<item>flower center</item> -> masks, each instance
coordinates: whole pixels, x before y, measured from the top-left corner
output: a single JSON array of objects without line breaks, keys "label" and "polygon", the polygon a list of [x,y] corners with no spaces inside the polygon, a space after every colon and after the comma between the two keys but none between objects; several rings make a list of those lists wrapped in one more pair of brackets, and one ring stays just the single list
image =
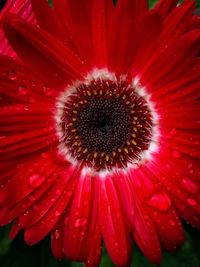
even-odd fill
[{"label": "flower center", "polygon": [[74,122],[74,126],[77,130],[82,142],[87,149],[92,152],[92,151],[109,155],[116,149],[122,146],[123,143],[127,140],[131,125],[129,113],[130,113],[129,109],[120,99],[110,96],[102,95],[94,96],[94,95],[86,98],[87,103],[86,103],[78,108],[77,111],[76,121]]},{"label": "flower center", "polygon": [[129,162],[131,163],[140,161],[142,152],[146,151],[150,144],[152,136],[152,127],[153,125],[151,112],[145,99],[138,94],[133,86],[125,80],[94,79],[88,83],[83,83],[73,87],[74,91],[70,93],[66,91],[67,96],[64,97],[63,106],[60,119],[60,130],[62,138],[62,144],[73,159],[80,161],[97,170],[108,169],[115,167],[121,168],[126,166]]}]

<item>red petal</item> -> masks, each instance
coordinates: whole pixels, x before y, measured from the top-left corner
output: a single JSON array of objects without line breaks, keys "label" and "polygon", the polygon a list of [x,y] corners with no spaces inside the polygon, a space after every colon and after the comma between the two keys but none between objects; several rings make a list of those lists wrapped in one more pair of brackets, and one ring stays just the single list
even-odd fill
[{"label": "red petal", "polygon": [[101,182],[100,211],[100,224],[103,236],[104,241],[108,252],[114,264],[118,266],[125,266],[129,264],[131,251],[131,244],[130,240],[124,220],[118,197],[113,183],[112,181],[112,177],[105,177],[107,178],[102,178]]},{"label": "red petal", "polygon": [[0,188],[0,203],[4,205],[5,206],[11,206],[17,202],[21,200],[35,190],[36,186],[37,187],[44,182],[49,175],[54,171],[55,167],[56,167],[51,158],[47,159],[43,158],[39,158],[35,159],[34,156],[32,159],[26,160],[26,163],[21,163],[23,164],[19,165],[15,175],[13,176],[11,180],[7,182],[4,186]]},{"label": "red petal", "polygon": [[32,5],[33,10],[36,18],[39,25],[48,32],[50,33],[67,45],[71,45],[71,41],[69,39],[69,35],[66,30],[61,21],[60,21],[53,8],[51,8],[47,0],[30,0]]},{"label": "red petal", "polygon": [[0,92],[1,92],[10,97],[15,101],[22,103],[30,103],[47,102],[54,101],[57,96],[58,96],[59,92],[58,88],[47,87],[46,85],[37,78],[27,69],[20,63],[18,61],[11,58],[7,56],[0,55],[0,82],[1,80]]},{"label": "red petal", "polygon": [[110,4],[113,1],[105,1],[108,2],[107,28],[107,36],[108,44],[109,52],[108,50],[109,60],[109,65],[112,70],[116,70],[122,72],[125,64],[127,60],[131,57],[134,52],[134,48],[133,43],[135,43],[135,28],[137,24],[138,25],[140,18],[146,13],[148,4],[146,0],[137,0],[133,1],[129,0],[119,0],[116,7]]},{"label": "red petal", "polygon": [[8,106],[0,107],[0,130],[4,137],[8,134],[13,134],[13,131],[17,136],[20,131],[23,135],[24,137],[24,132],[37,131],[37,130],[41,131],[44,127],[49,128],[53,123],[51,117],[53,115],[51,110],[50,109],[50,105],[46,105],[43,103],[37,103],[37,105],[33,104],[17,104]]},{"label": "red petal", "polygon": [[[33,23],[34,21],[34,16],[31,5],[30,0],[7,0],[5,5],[1,11],[0,16],[0,23],[1,25],[2,21],[4,18],[9,12],[20,15],[22,17],[28,21]],[[0,28],[0,52],[8,55],[14,57],[16,57],[15,52],[13,51],[8,43],[3,31]]]},{"label": "red petal", "polygon": [[135,207],[133,193],[130,182],[127,176],[122,172],[121,172],[113,175],[113,181],[116,187],[117,194],[118,194],[121,205],[123,209],[124,216],[126,221],[129,226],[130,230],[133,230],[134,226],[134,221]]},{"label": "red petal", "polygon": [[90,248],[89,253],[85,262],[86,266],[88,267],[92,267],[99,266],[101,259],[102,240],[101,236],[101,232],[98,224],[94,232],[93,238],[91,240]]},{"label": "red petal", "polygon": [[12,225],[11,229],[9,233],[9,237],[10,239],[14,239],[19,233],[21,229],[21,225],[20,227],[19,222],[17,219]]},{"label": "red petal", "polygon": [[105,67],[107,62],[107,50],[106,29],[106,1],[104,0],[94,0],[96,1],[92,1],[91,7],[92,11],[91,10],[92,22],[92,35],[94,51],[94,55],[95,65],[97,65],[97,67]]},{"label": "red petal", "polygon": [[52,231],[51,236],[51,249],[54,256],[55,257],[60,260],[65,257],[63,250],[64,238],[63,240],[64,223],[64,216],[62,216],[56,225],[54,230]]},{"label": "red petal", "polygon": [[200,229],[200,214],[198,214],[187,206],[184,202],[174,197],[173,200],[176,207],[179,213],[184,220],[188,223],[193,224],[191,225],[197,228]]},{"label": "red petal", "polygon": [[94,178],[89,175],[79,177],[79,181],[77,189],[72,203],[70,209],[69,213],[68,222],[65,227],[64,231],[64,248],[66,256],[72,260],[76,260],[83,261],[86,256],[83,252],[84,248],[82,250],[81,248],[85,242],[83,240],[88,238],[88,234],[90,219],[92,211],[93,200],[94,188]]},{"label": "red petal", "polygon": [[[148,213],[152,219],[159,237],[165,248],[169,250],[173,250],[175,246],[181,245],[184,241],[184,234],[182,226],[178,216],[175,210],[172,206],[171,199],[165,191],[165,188],[158,184],[158,180],[153,176],[149,170],[144,168],[143,171],[145,173],[141,174],[149,177],[146,178],[152,181],[150,182],[156,181],[154,187],[154,192],[150,194],[147,198],[143,198],[141,201],[146,204]],[[137,178],[140,179],[141,175]],[[145,189],[148,191],[147,186]],[[146,186],[144,184],[143,188]]]},{"label": "red petal", "polygon": [[194,11],[195,7],[195,1],[185,1],[185,2],[173,10],[173,11],[168,17],[165,21],[163,27],[163,31],[160,39],[159,44],[164,46],[165,45],[178,36],[180,36],[186,29],[187,28],[190,21],[193,16]]},{"label": "red petal", "polygon": [[53,132],[52,133],[53,129],[51,127],[47,127],[49,128],[46,128],[34,131],[22,133],[17,134],[8,136],[1,136],[0,141],[0,151],[1,159],[4,159],[13,157],[22,156],[31,152],[40,150],[41,149],[49,146],[49,145],[54,143],[57,139],[57,138]]},{"label": "red petal", "polygon": [[21,19],[15,17],[10,15],[7,19],[4,24],[5,33],[11,44],[16,51],[19,56],[41,79],[45,80],[48,85],[63,86],[67,79],[72,78],[81,78],[81,74],[85,71],[81,61],[69,49],[60,42],[43,30],[36,27],[31,26]]},{"label": "red petal", "polygon": [[93,54],[92,37],[91,30],[90,11],[90,6],[91,2],[87,0],[77,1],[69,0],[65,1],[59,0],[53,0],[56,14],[60,17],[60,19],[64,25],[65,29],[69,32],[69,35],[73,41],[74,50],[76,50],[81,58],[85,63],[88,67],[92,67]]},{"label": "red petal", "polygon": [[161,81],[157,85],[157,86],[154,84],[152,99],[152,101],[158,102],[157,103],[157,105],[162,107],[162,103],[164,104],[168,104],[173,103],[177,106],[176,102],[185,101],[185,102],[190,101],[193,99],[198,99],[200,96],[199,90],[200,84],[200,79],[199,75],[200,71],[200,66],[199,61],[197,58],[196,62],[193,67],[188,71],[184,73],[184,76],[176,77],[177,78],[168,83]]},{"label": "red petal", "polygon": [[[149,260],[150,262],[158,264],[161,260],[161,252],[160,243],[156,229],[152,220],[149,212],[145,204],[146,199],[151,195],[157,190],[157,185],[156,187],[155,179],[151,179],[145,174],[143,169],[137,169],[135,170],[133,169],[129,171],[130,179],[132,186],[134,205],[133,235],[135,240],[140,248],[144,254]],[[163,210],[169,207],[169,203],[165,201],[165,194],[162,198],[159,196],[155,195],[150,204],[156,206],[158,202],[158,208]],[[159,197],[159,201],[155,200]]]},{"label": "red petal", "polygon": [[66,175],[70,175],[68,176],[71,177],[71,181],[66,185],[66,188],[63,193],[58,200],[53,206],[49,212],[39,221],[33,226],[25,231],[25,237],[24,237],[26,242],[31,245],[35,244],[45,237],[54,227],[62,214],[66,208],[69,202],[70,201],[76,187],[77,181],[79,177],[78,171],[76,170],[72,170]]},{"label": "red petal", "polygon": [[134,43],[132,44],[134,47],[134,54],[135,56],[133,60],[131,68],[134,74],[135,76],[139,70],[143,67],[148,60],[148,59],[152,54],[152,53],[156,48],[158,39],[162,30],[162,20],[161,16],[157,13],[153,11],[149,11],[141,20],[136,30],[134,37]]},{"label": "red petal", "polygon": [[[148,170],[149,168],[149,172],[153,172],[159,181],[160,180],[170,193],[172,197],[176,198],[183,202],[188,208],[194,210],[198,215],[200,212],[200,196],[198,192],[200,188],[199,184],[200,178],[199,163],[198,159],[195,159],[190,156],[187,156],[183,154],[178,153],[173,150],[166,149],[162,147],[163,153],[161,150],[159,153],[159,157],[153,162],[149,163]],[[191,185],[184,186],[186,180],[184,179],[197,181],[196,185],[197,189],[197,193],[190,189]]]},{"label": "red petal", "polygon": [[[148,84],[148,87],[153,89],[157,84],[161,85],[161,83],[166,85],[166,81],[169,82],[174,80],[174,77],[180,76],[184,73],[189,70],[189,66],[195,63],[196,57],[200,49],[200,31],[194,31],[185,34],[180,38],[173,40],[170,45],[160,52],[155,53],[151,60],[145,66],[141,74],[141,80],[142,84]],[[169,62],[169,57],[171,59]],[[156,73],[156,75],[152,75]]]},{"label": "red petal", "polygon": [[[34,209],[37,209],[37,205],[35,205],[41,197],[45,195],[48,190],[53,186],[56,179],[56,178],[60,176],[61,172],[63,172],[63,169],[57,168],[59,169],[55,169],[46,179],[44,184],[43,182],[37,189],[33,191],[23,199],[12,206],[4,212],[2,214],[0,218],[1,225],[5,225],[9,223],[14,219],[22,214],[23,214],[27,215],[27,211],[29,208],[34,206]],[[43,158],[43,153],[42,156]]]},{"label": "red petal", "polygon": [[157,11],[161,13],[164,18],[167,17],[167,16],[177,5],[179,1],[177,0],[161,0],[156,4],[157,5],[153,8]]},{"label": "red petal", "polygon": [[[40,198],[35,204],[34,206],[29,209],[28,208],[24,214],[20,216],[19,221],[20,225],[24,228],[29,228],[39,221],[48,213],[58,200],[63,193],[66,187],[70,180],[70,174],[73,172],[70,168],[60,173],[59,172],[56,180],[51,188],[47,191],[45,195],[43,194]],[[56,173],[53,174],[56,175]]]}]

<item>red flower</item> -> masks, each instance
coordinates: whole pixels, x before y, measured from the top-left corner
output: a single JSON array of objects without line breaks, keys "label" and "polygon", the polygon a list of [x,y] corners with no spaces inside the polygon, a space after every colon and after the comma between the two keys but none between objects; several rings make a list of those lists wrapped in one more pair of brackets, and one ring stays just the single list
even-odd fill
[{"label": "red flower", "polygon": [[66,256],[73,260],[85,262],[87,266],[98,266],[100,260],[102,239],[112,260],[118,266],[129,265],[133,238],[144,254],[152,262],[158,263],[161,258],[161,246],[167,250],[172,251],[184,241],[184,233],[181,224],[180,217],[195,226],[200,228],[200,196],[199,192],[200,170],[199,164],[200,148],[199,92],[200,82],[200,63],[198,55],[200,51],[200,42],[199,17],[194,15],[195,1],[187,0],[179,6],[175,0],[161,0],[154,9],[148,11],[147,0],[119,0],[116,7],[108,0],[55,0],[51,9],[45,0],[32,0],[32,9],[28,1],[16,1],[16,6],[4,7],[16,14],[8,14],[5,10],[1,17],[5,34],[11,47],[9,47],[1,32],[1,50],[5,55],[1,55],[0,90],[2,97],[0,112],[0,159],[1,182],[0,195],[0,221],[3,226],[14,220],[11,237],[15,236],[20,229],[24,229],[26,242],[32,246],[51,232],[53,254],[59,258]]}]

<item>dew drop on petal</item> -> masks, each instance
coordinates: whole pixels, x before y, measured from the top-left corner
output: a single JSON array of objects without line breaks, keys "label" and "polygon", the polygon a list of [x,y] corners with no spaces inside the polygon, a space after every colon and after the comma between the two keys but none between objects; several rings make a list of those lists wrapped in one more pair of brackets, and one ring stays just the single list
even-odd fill
[{"label": "dew drop on petal", "polygon": [[118,242],[115,242],[114,245],[116,247],[118,247],[119,243],[118,245]]},{"label": "dew drop on petal", "polygon": [[61,212],[57,211],[56,210],[55,215],[57,217],[61,215]]},{"label": "dew drop on petal", "polygon": [[165,212],[166,211],[171,207],[171,201],[168,195],[164,192],[158,192],[150,196],[147,200],[147,204],[152,207],[157,209],[158,210]]},{"label": "dew drop on petal", "polygon": [[53,88],[48,87],[44,86],[43,88],[44,94],[48,96],[52,96],[54,93],[54,92]]},{"label": "dew drop on petal", "polygon": [[41,185],[44,180],[45,180],[44,176],[42,176],[39,174],[34,174],[30,176],[29,179],[29,183],[31,186],[31,187],[35,188]]},{"label": "dew drop on petal", "polygon": [[187,169],[189,169],[193,168],[193,164],[191,163],[189,163],[187,167],[189,168]]},{"label": "dew drop on petal", "polygon": [[86,262],[88,265],[89,266],[91,261],[88,259],[87,258]]},{"label": "dew drop on petal", "polygon": [[172,138],[176,133],[177,132],[175,128],[171,129],[167,135],[168,138]]},{"label": "dew drop on petal", "polygon": [[58,240],[60,238],[60,234],[59,230],[55,230],[54,235],[56,237],[54,238]]},{"label": "dew drop on petal", "polygon": [[36,81],[32,81],[31,83],[32,87],[35,87],[36,85]]},{"label": "dew drop on petal", "polygon": [[198,188],[197,184],[190,179],[186,177],[182,179],[181,182],[182,186],[189,192],[193,194],[197,194],[199,192],[199,188]]},{"label": "dew drop on petal", "polygon": [[34,196],[30,196],[29,199],[32,203],[33,202],[35,201],[35,197]]},{"label": "dew drop on petal", "polygon": [[22,95],[27,95],[28,93],[28,89],[25,85],[21,85],[18,87],[18,91],[19,95],[24,96]]},{"label": "dew drop on petal", "polygon": [[8,75],[9,79],[13,81],[16,80],[17,76],[16,71],[12,70],[10,71],[9,71]]},{"label": "dew drop on petal", "polygon": [[75,227],[80,227],[85,225],[87,221],[86,218],[80,218],[76,220],[75,223]]},{"label": "dew drop on petal", "polygon": [[196,206],[197,204],[196,200],[191,198],[189,198],[188,197],[187,202],[190,206]]},{"label": "dew drop on petal", "polygon": [[24,107],[25,112],[26,110],[27,112],[30,108],[30,106],[26,105]]},{"label": "dew drop on petal", "polygon": [[181,153],[179,151],[175,150],[172,152],[172,157],[176,158],[180,158],[181,157]]},{"label": "dew drop on petal", "polygon": [[171,226],[175,226],[175,224],[176,224],[174,220],[169,220],[169,225]]}]

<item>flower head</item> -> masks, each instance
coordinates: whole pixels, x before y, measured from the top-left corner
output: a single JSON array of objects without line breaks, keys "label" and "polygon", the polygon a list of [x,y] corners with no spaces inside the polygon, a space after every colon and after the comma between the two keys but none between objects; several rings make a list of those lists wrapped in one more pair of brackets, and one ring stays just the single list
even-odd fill
[{"label": "flower head", "polygon": [[0,172],[0,222],[2,226],[14,221],[10,236],[14,237],[23,228],[26,243],[33,245],[51,233],[52,250],[54,255],[59,258],[67,257],[76,261],[84,261],[87,266],[98,266],[101,258],[101,247],[103,241],[112,260],[118,266],[126,266],[130,264],[132,243],[133,238],[150,262],[159,263],[161,259],[161,248],[171,251],[184,241],[184,233],[179,217],[200,228],[199,183],[200,176],[199,161],[200,135],[199,107],[200,66],[199,62],[200,42],[199,17],[194,15],[195,1],[187,0],[178,6],[178,1],[160,0],[154,9],[149,10],[147,0],[118,0],[116,7],[112,1],[102,0],[54,0],[52,9],[45,0],[18,1],[14,5],[9,1],[0,18],[4,32],[0,33],[1,56],[0,91],[2,95],[0,111]]}]

